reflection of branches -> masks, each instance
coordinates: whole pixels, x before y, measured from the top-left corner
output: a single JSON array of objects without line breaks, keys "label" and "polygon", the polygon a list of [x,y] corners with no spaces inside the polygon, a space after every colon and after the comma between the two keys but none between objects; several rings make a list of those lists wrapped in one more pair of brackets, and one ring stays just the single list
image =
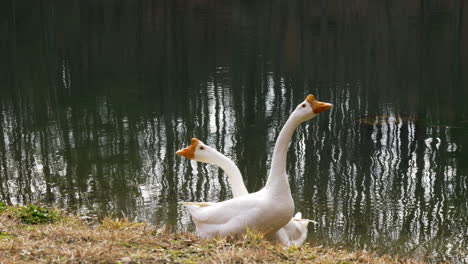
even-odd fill
[{"label": "reflection of branches", "polygon": [[0,156],[1,160],[0,161],[1,166],[0,171],[1,181],[0,188],[1,200],[5,200],[7,204],[12,205],[11,200],[9,192],[9,186],[8,181],[9,183],[8,162],[6,138],[9,135],[6,135],[7,130],[6,127],[6,119],[4,114],[5,110],[1,100],[0,101]]}]

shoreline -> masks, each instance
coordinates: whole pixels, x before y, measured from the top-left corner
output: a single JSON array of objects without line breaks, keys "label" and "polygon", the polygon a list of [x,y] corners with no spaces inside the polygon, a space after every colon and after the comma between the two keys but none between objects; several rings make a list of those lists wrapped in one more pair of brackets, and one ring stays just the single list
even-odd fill
[{"label": "shoreline", "polygon": [[284,248],[280,245],[271,243],[264,240],[261,235],[250,232],[242,239],[236,240],[228,238],[208,239],[210,240],[199,239],[194,233],[173,233],[153,227],[146,223],[132,222],[125,219],[116,219],[106,218],[98,222],[86,222],[78,216],[68,215],[57,209],[53,209],[37,206],[10,207],[0,203],[0,263],[343,263],[424,263],[418,261],[388,256],[377,256],[372,253],[361,251],[349,251],[337,249],[320,247],[313,247],[306,243],[301,247]]}]

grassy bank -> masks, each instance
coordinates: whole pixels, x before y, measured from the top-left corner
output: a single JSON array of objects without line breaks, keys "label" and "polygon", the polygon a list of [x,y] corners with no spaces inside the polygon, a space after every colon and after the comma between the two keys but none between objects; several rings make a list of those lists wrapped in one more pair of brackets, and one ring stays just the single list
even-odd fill
[{"label": "grassy bank", "polygon": [[247,234],[243,240],[222,239],[202,240],[189,233],[171,233],[156,229],[147,224],[130,222],[124,219],[105,219],[100,222],[88,223],[75,216],[68,216],[57,210],[38,206],[10,207],[0,204],[0,263],[343,263],[418,263],[414,261],[388,257],[377,257],[367,252],[353,252],[309,246],[307,244],[300,248],[292,247],[286,250],[280,246],[266,242],[257,234]]}]

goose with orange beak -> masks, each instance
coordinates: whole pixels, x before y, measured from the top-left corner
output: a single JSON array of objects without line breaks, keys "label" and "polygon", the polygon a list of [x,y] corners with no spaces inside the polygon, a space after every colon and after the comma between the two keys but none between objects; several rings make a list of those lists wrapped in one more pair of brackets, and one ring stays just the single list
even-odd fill
[{"label": "goose with orange beak", "polygon": [[[242,175],[239,169],[233,161],[215,149],[207,145],[201,141],[195,138],[192,138],[192,144],[188,147],[177,151],[176,154],[196,161],[216,165],[223,169],[223,170],[227,175],[229,184],[231,188],[234,198],[249,194],[244,183]],[[307,237],[307,227],[311,220],[306,219],[302,219],[302,215],[299,211],[288,223],[288,224],[276,232],[273,239],[285,246],[289,246],[293,245],[297,246],[301,246]],[[206,203],[189,203],[192,205],[209,206],[213,203]]]},{"label": "goose with orange beak", "polygon": [[[195,224],[198,235],[203,238],[221,237],[229,235],[235,236],[244,234],[248,228],[264,233],[266,237],[275,240],[282,241],[281,233],[277,237],[277,231],[286,226],[291,220],[294,210],[294,203],[291,195],[288,178],[286,171],[286,155],[291,138],[296,129],[301,123],[316,117],[321,113],[331,108],[331,104],[317,101],[313,95],[308,95],[305,100],[296,107],[284,125],[275,143],[269,176],[265,187],[257,192],[248,194],[241,176],[236,180],[229,179],[235,198],[220,202],[180,202],[187,207]],[[209,147],[196,139],[192,139],[192,145],[177,152],[178,155],[201,162],[210,163],[210,156],[200,153],[207,153]],[[223,170],[234,173],[237,168],[234,163],[216,151],[209,155],[216,155],[216,160],[221,161],[219,165]]]}]

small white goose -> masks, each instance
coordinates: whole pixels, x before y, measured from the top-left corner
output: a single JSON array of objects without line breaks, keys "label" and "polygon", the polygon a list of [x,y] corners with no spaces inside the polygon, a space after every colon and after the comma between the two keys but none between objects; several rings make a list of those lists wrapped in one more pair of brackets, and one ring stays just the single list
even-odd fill
[{"label": "small white goose", "polygon": [[289,144],[292,136],[298,125],[317,116],[320,113],[332,107],[331,104],[320,102],[315,99],[313,95],[308,95],[306,99],[300,104],[296,108],[287,120],[278,137],[274,148],[270,171],[266,185],[264,188],[257,192],[244,195],[228,200],[216,203],[206,203],[202,204],[192,203],[183,203],[188,209],[196,226],[197,234],[203,238],[210,238],[216,236],[239,235],[245,233],[247,227],[251,229],[264,233],[267,237],[272,236],[281,228],[287,224],[293,216],[294,208],[294,203],[291,195],[288,178],[286,172],[286,157]]},{"label": "small white goose", "polygon": [[[234,198],[249,194],[246,188],[240,171],[233,161],[212,147],[208,146],[200,140],[192,137],[192,144],[188,147],[177,151],[176,154],[196,161],[216,165],[222,168],[228,176],[228,181],[231,187]],[[288,224],[277,231],[272,238],[273,240],[278,242],[285,246],[301,246],[307,237],[307,227],[311,220],[307,219],[302,219],[302,215],[299,211],[288,223]],[[205,203],[189,203],[192,205],[198,204],[202,206],[209,206],[210,203]]]}]

